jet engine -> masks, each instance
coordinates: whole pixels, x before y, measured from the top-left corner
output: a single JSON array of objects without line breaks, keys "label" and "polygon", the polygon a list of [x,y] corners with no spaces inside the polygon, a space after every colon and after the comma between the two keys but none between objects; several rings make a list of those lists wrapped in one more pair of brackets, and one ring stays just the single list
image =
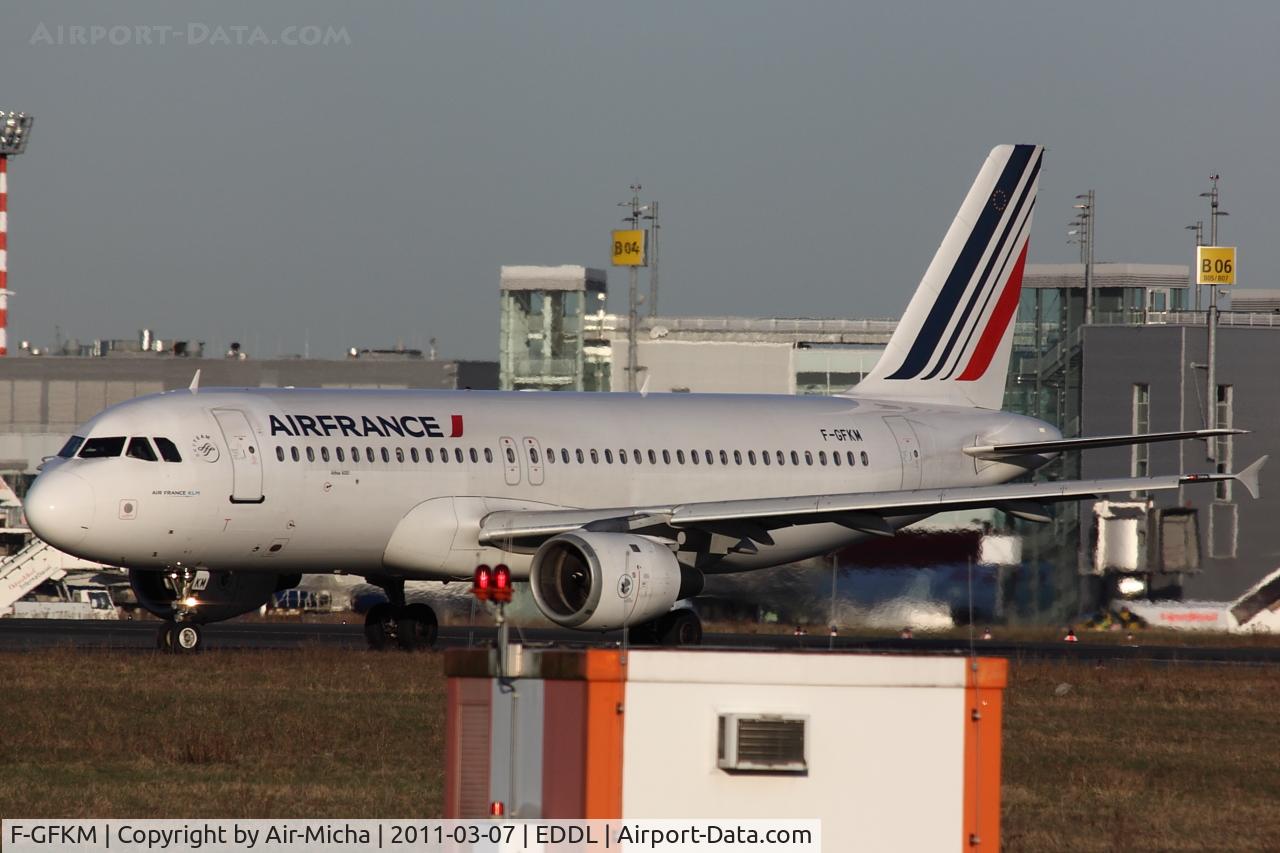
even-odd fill
[{"label": "jet engine", "polygon": [[[283,575],[271,573],[215,570],[201,570],[196,572],[192,593],[197,602],[190,610],[189,622],[205,623],[221,621],[255,610],[267,602],[275,592],[292,588],[300,582],[301,575]],[[169,573],[163,570],[129,570],[130,584],[141,607],[164,620],[173,619],[176,612],[175,606],[179,587]]]},{"label": "jet engine", "polygon": [[665,615],[676,601],[698,594],[703,586],[701,572],[680,565],[670,550],[660,541],[632,534],[575,531],[561,534],[545,542],[534,555],[531,565],[530,582],[537,606],[546,617],[561,626],[587,630],[607,631],[641,624]]}]

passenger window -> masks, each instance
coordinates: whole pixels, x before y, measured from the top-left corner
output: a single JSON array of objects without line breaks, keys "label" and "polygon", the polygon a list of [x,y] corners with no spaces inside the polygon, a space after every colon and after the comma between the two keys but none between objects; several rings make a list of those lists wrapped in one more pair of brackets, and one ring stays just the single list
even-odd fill
[{"label": "passenger window", "polygon": [[284,450],[282,446],[276,446],[276,453],[278,461],[282,462],[285,461],[285,454]]},{"label": "passenger window", "polygon": [[684,466],[685,462],[684,451],[681,449],[677,449],[676,453],[677,463]]},{"label": "passenger window", "polygon": [[561,459],[563,463],[568,464],[570,461],[570,457],[568,449],[562,448],[560,452],[561,454]]},{"label": "passenger window", "polygon": [[856,460],[854,452],[850,450],[846,454],[849,467],[854,467],[856,464]]},{"label": "passenger window", "polygon": [[380,448],[381,456],[383,463],[390,464],[390,453],[387,447]]},{"label": "passenger window", "polygon": [[345,462],[345,453],[343,447],[337,447],[335,451],[337,462]]},{"label": "passenger window", "polygon": [[690,460],[693,465],[697,465],[700,464],[700,457],[698,451],[692,450],[690,453]]},{"label": "passenger window", "polygon": [[361,460],[361,455],[358,447],[353,446],[351,449],[351,459],[353,463],[359,463]]},{"label": "passenger window", "polygon": [[419,450],[415,447],[410,447],[410,458],[413,463],[419,463]]},{"label": "passenger window", "polygon": [[549,463],[554,464],[556,460],[556,454],[554,448],[548,448],[546,452],[546,461]]},{"label": "passenger window", "polygon": [[742,456],[740,451],[736,450],[733,453],[734,461],[736,465],[742,465]]},{"label": "passenger window", "polygon": [[624,448],[623,450],[619,450],[618,456],[620,464],[627,464],[628,457],[627,453]]},{"label": "passenger window", "polygon": [[597,450],[593,448],[589,450],[591,460],[593,464],[599,464],[599,455]]},{"label": "passenger window", "polygon": [[370,463],[374,463],[376,459],[374,449],[368,446],[365,449],[365,456],[366,460]]},{"label": "passenger window", "polygon": [[306,457],[308,462],[315,462],[315,457],[314,450],[311,446],[307,446],[305,450]]},{"label": "passenger window", "polygon": [[174,443],[169,439],[165,437],[155,437],[154,441],[162,459],[166,462],[182,462],[182,457]]},{"label": "passenger window", "polygon": [[664,465],[671,465],[671,459],[670,452],[665,448],[662,452],[662,457]]},{"label": "passenger window", "polygon": [[508,463],[514,464],[516,460],[515,454],[512,448],[508,447],[505,452],[506,457]]},{"label": "passenger window", "polygon": [[149,441],[144,437],[135,437],[130,439],[126,453],[128,457],[142,460],[152,462],[158,461],[158,458]]},{"label": "passenger window", "polygon": [[77,451],[84,442],[84,437],[72,435],[67,441],[57,455],[62,458],[70,458],[74,457]]},{"label": "passenger window", "polygon": [[580,465],[584,463],[584,455],[582,449],[577,449],[575,452],[577,461]]},{"label": "passenger window", "polygon": [[486,447],[484,450],[484,455],[486,463],[493,463],[493,454],[491,448]]},{"label": "passenger window", "polygon": [[126,438],[122,436],[93,438],[86,440],[79,451],[79,458],[111,458],[120,456],[124,449]]},{"label": "passenger window", "polygon": [[797,452],[793,450],[790,452],[790,456],[791,464],[795,465],[799,465],[799,457]]},{"label": "passenger window", "polygon": [[330,462],[330,454],[328,448],[322,446],[320,449],[320,453],[322,461],[326,462]]},{"label": "passenger window", "polygon": [[291,458],[293,462],[300,462],[300,456],[298,448],[294,446],[290,448],[290,452]]},{"label": "passenger window", "polygon": [[447,448],[442,448],[440,452],[440,462],[443,464],[447,464],[449,461],[449,453]]},{"label": "passenger window", "polygon": [[425,462],[430,463],[434,463],[434,451],[430,448],[424,448],[423,454]]},{"label": "passenger window", "polygon": [[866,466],[869,465],[869,459],[868,455],[866,451],[861,451],[860,453],[862,466]]},{"label": "passenger window", "polygon": [[468,456],[469,454],[470,459],[473,464],[478,463],[479,459],[479,455],[476,448],[469,448]]},{"label": "passenger window", "polygon": [[[634,448],[633,453],[633,459],[636,464],[642,464],[643,458],[640,450]],[[650,449],[649,454],[652,462],[653,456],[653,451]]]},{"label": "passenger window", "polygon": [[455,461],[461,465],[464,461],[463,452],[461,448],[455,448],[454,453]]},{"label": "passenger window", "polygon": [[395,454],[397,462],[401,464],[405,463],[405,455],[403,449],[398,446],[395,450]]},{"label": "passenger window", "polygon": [[827,465],[827,459],[825,451],[818,451],[818,457],[820,465],[825,466]]},{"label": "passenger window", "polygon": [[613,460],[612,451],[609,449],[604,449],[604,458],[607,464],[612,464]]},{"label": "passenger window", "polygon": [[719,452],[719,457],[721,465],[728,465],[728,456],[726,451],[722,449]]},{"label": "passenger window", "polygon": [[657,464],[657,457],[655,451],[651,448],[647,453],[650,464]]},{"label": "passenger window", "polygon": [[539,455],[536,448],[530,446],[529,453],[530,461],[534,464],[538,464],[539,460]]},{"label": "passenger window", "polygon": [[810,451],[806,450],[804,454],[806,465],[812,466],[814,461],[812,453]]},{"label": "passenger window", "polygon": [[841,466],[841,457],[840,452],[836,451],[832,453],[832,461],[835,466]]},{"label": "passenger window", "polygon": [[705,456],[705,460],[708,465],[714,464],[714,457],[712,451],[708,449],[704,451]]},{"label": "passenger window", "polygon": [[771,456],[770,452],[766,450],[761,452],[761,460],[765,466],[769,466],[771,463]]}]

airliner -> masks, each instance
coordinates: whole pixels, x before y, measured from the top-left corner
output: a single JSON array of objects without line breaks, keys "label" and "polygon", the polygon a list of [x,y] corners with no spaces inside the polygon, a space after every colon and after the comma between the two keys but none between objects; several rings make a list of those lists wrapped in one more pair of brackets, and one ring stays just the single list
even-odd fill
[{"label": "airliner", "polygon": [[684,603],[699,594],[706,574],[761,570],[830,552],[870,537],[887,536],[936,512],[993,507],[1022,519],[1049,520],[1049,504],[1126,492],[1171,490],[1185,484],[1235,478],[1255,494],[1262,459],[1240,472],[1029,483],[1027,475],[1063,451],[1234,434],[1228,429],[1066,439],[1049,423],[1000,410],[1043,153],[1038,145],[1002,145],[990,152],[874,370],[852,390],[832,397],[741,395],[199,388],[199,383],[115,405],[87,421],[45,465],[27,495],[27,518],[36,535],[72,555],[127,568],[140,604],[164,620],[158,643],[179,653],[203,647],[201,625],[252,611],[308,573],[349,572],[383,588],[389,601],[369,611],[364,628],[371,646],[429,647],[437,635],[437,617],[428,604],[404,601],[405,580],[469,580],[479,564],[507,564],[515,581],[529,583],[538,610],[557,625],[596,633],[620,629],[667,644],[697,644],[702,628],[695,610]]}]

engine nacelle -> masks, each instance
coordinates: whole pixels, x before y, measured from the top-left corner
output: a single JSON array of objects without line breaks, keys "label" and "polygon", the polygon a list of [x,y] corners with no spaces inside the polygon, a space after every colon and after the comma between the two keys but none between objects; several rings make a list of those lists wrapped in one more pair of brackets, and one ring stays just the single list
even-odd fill
[{"label": "engine nacelle", "polygon": [[669,549],[659,542],[646,537],[630,534],[575,531],[561,534],[545,542],[533,557],[530,574],[531,587],[538,607],[545,616],[561,626],[589,630],[609,631],[649,621],[667,613],[676,601],[700,593],[703,584],[701,572],[681,566]]},{"label": "engine nacelle", "polygon": [[[302,576],[257,572],[209,570],[197,572],[196,583],[193,595],[199,603],[191,612],[190,621],[201,623],[217,622],[255,610],[267,602],[275,592],[295,587],[300,581]],[[130,583],[140,606],[149,612],[164,619],[170,619],[174,617],[177,592],[174,584],[165,571],[133,569],[129,571]]]}]

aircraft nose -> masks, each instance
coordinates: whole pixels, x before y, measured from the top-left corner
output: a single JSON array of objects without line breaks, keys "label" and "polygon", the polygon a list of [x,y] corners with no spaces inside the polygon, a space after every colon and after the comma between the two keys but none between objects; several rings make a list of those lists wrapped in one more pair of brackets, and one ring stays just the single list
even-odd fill
[{"label": "aircraft nose", "polygon": [[70,550],[82,541],[89,531],[93,518],[95,504],[92,488],[88,482],[74,473],[54,470],[37,477],[26,497],[24,508],[29,526],[39,538],[63,550]]}]

